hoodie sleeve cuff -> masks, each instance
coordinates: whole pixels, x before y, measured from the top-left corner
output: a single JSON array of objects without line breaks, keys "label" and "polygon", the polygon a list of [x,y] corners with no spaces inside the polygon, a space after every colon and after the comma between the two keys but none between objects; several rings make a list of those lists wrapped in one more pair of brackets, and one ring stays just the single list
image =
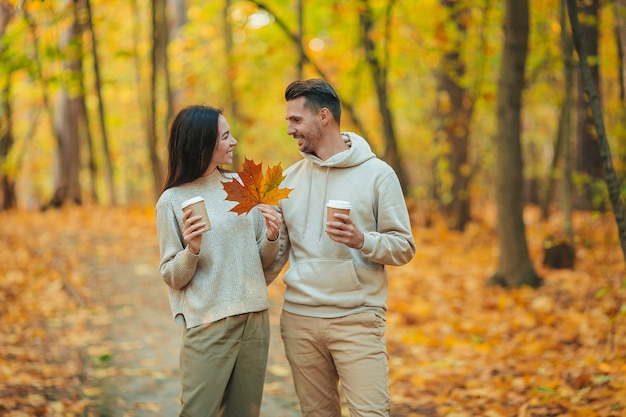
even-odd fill
[{"label": "hoodie sleeve cuff", "polygon": [[364,237],[363,244],[362,248],[360,249],[363,254],[367,256],[369,254],[371,254],[374,248],[375,243],[375,239],[372,235],[368,233],[364,233]]}]

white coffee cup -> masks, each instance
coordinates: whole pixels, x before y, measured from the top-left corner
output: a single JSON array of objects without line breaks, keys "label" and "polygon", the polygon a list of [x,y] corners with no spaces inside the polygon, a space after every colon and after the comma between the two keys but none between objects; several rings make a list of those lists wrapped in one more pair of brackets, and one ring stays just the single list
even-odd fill
[{"label": "white coffee cup", "polygon": [[206,224],[203,233],[209,231],[211,228],[211,226],[203,197],[197,196],[184,201],[181,204],[181,208],[183,212],[187,211],[189,209],[193,210],[191,216],[201,215],[203,220]]},{"label": "white coffee cup", "polygon": [[342,221],[342,220],[334,217],[334,213],[340,213],[344,214],[349,215],[352,207],[351,203],[347,201],[339,200],[329,200],[326,205],[327,211],[327,221]]}]

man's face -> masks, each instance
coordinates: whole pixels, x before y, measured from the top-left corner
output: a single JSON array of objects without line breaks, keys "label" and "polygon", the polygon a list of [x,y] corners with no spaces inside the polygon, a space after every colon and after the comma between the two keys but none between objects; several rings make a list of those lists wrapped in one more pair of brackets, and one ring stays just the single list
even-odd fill
[{"label": "man's face", "polygon": [[318,114],[314,113],[309,109],[304,106],[305,102],[305,97],[299,97],[287,102],[286,119],[288,123],[287,134],[292,136],[297,140],[298,146],[300,151],[306,153],[314,153],[319,145],[320,140],[322,136],[322,128],[320,119]]}]

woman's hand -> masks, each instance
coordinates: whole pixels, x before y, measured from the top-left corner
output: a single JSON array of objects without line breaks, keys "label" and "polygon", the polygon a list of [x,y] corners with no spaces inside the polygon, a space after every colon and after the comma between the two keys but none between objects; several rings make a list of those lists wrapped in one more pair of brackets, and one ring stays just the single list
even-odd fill
[{"label": "woman's hand", "polygon": [[183,228],[183,239],[190,251],[194,254],[199,255],[203,231],[206,223],[202,221],[202,215],[191,216],[192,210],[190,209],[184,212],[182,219],[184,227]]},{"label": "woman's hand", "polygon": [[267,230],[266,236],[268,240],[273,241],[277,240],[279,236],[280,227],[283,221],[282,215],[275,207],[265,204],[260,204],[256,206],[262,214],[265,219]]}]

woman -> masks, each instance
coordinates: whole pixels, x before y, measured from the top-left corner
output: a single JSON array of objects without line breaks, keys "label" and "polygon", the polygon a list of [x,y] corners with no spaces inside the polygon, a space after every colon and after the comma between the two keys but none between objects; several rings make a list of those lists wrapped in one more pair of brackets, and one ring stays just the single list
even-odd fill
[{"label": "woman", "polygon": [[[237,203],[227,200],[222,182],[236,180],[236,174],[226,172],[220,166],[232,164],[234,148],[237,144],[221,111],[207,106],[190,106],[180,111],[172,123],[169,140],[168,175],[164,189],[156,205],[156,221],[161,255],[160,272],[169,289],[169,300],[174,320],[184,326],[180,354],[181,388],[181,416],[191,417],[232,416],[259,416],[269,345],[269,305],[263,267],[271,262],[277,253],[279,230],[282,220],[280,213],[268,205],[259,205],[244,216],[230,211]],[[181,202],[196,196],[204,197],[211,229],[203,234],[204,223],[201,216],[191,216],[191,210],[182,213]]]}]

